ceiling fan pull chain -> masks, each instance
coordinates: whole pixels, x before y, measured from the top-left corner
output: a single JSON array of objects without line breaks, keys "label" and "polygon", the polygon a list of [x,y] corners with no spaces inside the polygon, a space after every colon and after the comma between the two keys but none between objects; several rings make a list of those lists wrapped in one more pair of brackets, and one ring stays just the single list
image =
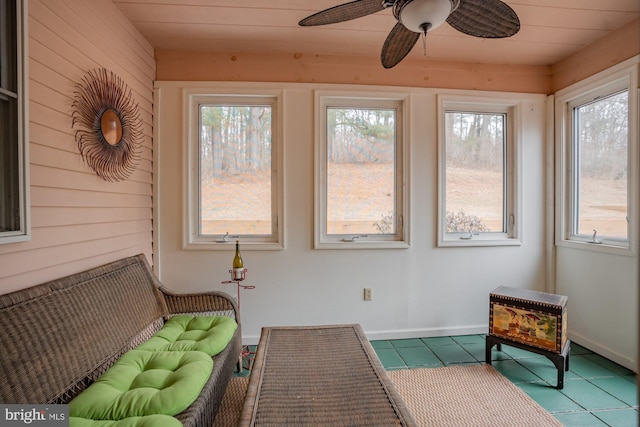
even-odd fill
[{"label": "ceiling fan pull chain", "polygon": [[426,58],[427,52],[426,36],[426,32],[422,34],[423,48],[423,53]]},{"label": "ceiling fan pull chain", "polygon": [[429,23],[425,23],[419,26],[422,31],[422,35],[423,49],[424,55],[426,58],[427,54],[427,40],[426,42],[427,36],[427,31],[433,26]]}]

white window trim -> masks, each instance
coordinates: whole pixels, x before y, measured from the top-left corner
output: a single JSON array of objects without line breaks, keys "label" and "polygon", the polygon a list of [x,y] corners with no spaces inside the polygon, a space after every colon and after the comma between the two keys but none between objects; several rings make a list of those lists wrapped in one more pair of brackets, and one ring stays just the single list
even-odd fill
[{"label": "white window trim", "polygon": [[[316,90],[315,95],[315,176],[314,249],[405,249],[410,246],[409,237],[409,131],[409,95],[405,93],[381,92],[361,92]],[[397,130],[396,141],[396,204],[398,233],[394,239],[378,239],[374,236],[353,239],[327,236],[326,229],[326,192],[327,188],[326,173],[327,166],[326,127],[326,106],[355,106],[365,108],[381,106],[387,107],[389,103],[398,104],[398,115],[396,123]]]},{"label": "white window trim", "polygon": [[[517,246],[522,244],[522,224],[523,222],[521,181],[522,171],[521,146],[522,137],[521,133],[522,125],[521,102],[513,98],[499,98],[441,94],[437,96],[438,110],[438,232],[437,243],[438,247],[471,247],[494,246]],[[466,111],[482,113],[507,113],[507,146],[506,207],[507,233],[483,233],[471,235],[467,233],[446,233],[446,177],[445,114],[447,110]]]},{"label": "white window trim", "polygon": [[[640,56],[637,56],[559,91],[555,97],[556,178],[556,219],[555,223],[556,235],[555,242],[557,246],[618,255],[634,256],[638,253],[639,213],[639,175],[640,165],[639,154],[640,82],[639,76]],[[628,242],[623,247],[619,244],[623,239],[606,239],[600,244],[593,244],[590,239],[571,236],[572,194],[572,151],[571,109],[576,102],[597,94],[626,88],[629,90],[629,102],[628,195]]]},{"label": "white window trim", "polygon": [[273,108],[272,167],[272,202],[272,221],[275,228],[275,241],[241,236],[243,250],[284,250],[284,199],[283,162],[283,114],[284,94],[282,90],[270,90],[199,88],[186,88],[182,90],[183,138],[183,250],[228,250],[229,245],[233,245],[238,236],[230,235],[226,240],[216,236],[199,236],[199,131],[199,104],[217,99],[229,100],[234,99],[263,99],[271,104],[275,100]]},{"label": "white window trim", "polygon": [[18,44],[17,61],[18,109],[18,143],[19,185],[21,217],[20,230],[0,233],[0,244],[6,244],[27,241],[31,239],[30,209],[29,134],[29,121],[28,64],[28,0],[16,0],[17,26],[17,38]]}]

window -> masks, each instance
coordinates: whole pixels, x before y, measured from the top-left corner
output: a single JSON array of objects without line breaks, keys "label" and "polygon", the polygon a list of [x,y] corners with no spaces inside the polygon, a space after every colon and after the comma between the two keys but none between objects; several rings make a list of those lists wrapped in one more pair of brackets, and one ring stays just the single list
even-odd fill
[{"label": "window", "polygon": [[28,207],[28,167],[26,146],[28,141],[27,130],[26,55],[26,5],[21,1],[7,0],[0,2],[0,243],[8,243],[27,240],[29,236]]},{"label": "window", "polygon": [[189,107],[189,166],[188,193],[190,197],[188,208],[187,240],[185,246],[191,249],[221,247],[238,239],[243,242],[245,249],[257,244],[263,248],[280,248],[282,243],[280,185],[277,173],[279,99],[274,95],[263,96],[245,95],[212,95],[191,93],[187,95]]},{"label": "window", "polygon": [[513,116],[515,107],[503,101],[486,102],[440,97],[439,107],[440,125],[439,142],[440,146],[439,169],[440,182],[439,219],[439,246],[467,246],[519,244],[518,236],[516,204],[516,164],[515,160],[516,148]]},{"label": "window", "polygon": [[318,112],[318,127],[316,169],[316,248],[339,248],[407,247],[407,221],[404,166],[403,109],[404,102],[402,98],[369,98],[320,94],[317,98]]},{"label": "window", "polygon": [[631,94],[630,88],[637,75],[634,67],[634,71],[625,70],[613,72],[611,76],[601,75],[560,93],[557,100],[557,117],[563,169],[558,172],[562,179],[561,190],[559,244],[601,251],[630,250],[630,239],[635,221],[632,207],[637,201],[637,191],[632,191],[635,185],[632,178],[638,166],[636,161],[632,161],[637,155],[629,142],[633,134],[637,134],[637,124],[633,124],[629,117],[637,117],[637,102]]},{"label": "window", "polygon": [[616,240],[622,243],[628,240],[627,204],[628,124],[628,89],[624,91],[603,96],[572,107],[572,160],[573,166],[571,196],[571,237],[581,239],[588,238],[593,243],[606,239]]}]

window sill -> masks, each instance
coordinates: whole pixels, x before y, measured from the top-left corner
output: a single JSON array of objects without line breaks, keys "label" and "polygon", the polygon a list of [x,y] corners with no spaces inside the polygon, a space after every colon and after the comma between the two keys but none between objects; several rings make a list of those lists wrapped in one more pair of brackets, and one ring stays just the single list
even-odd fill
[{"label": "window sill", "polygon": [[474,237],[467,239],[457,237],[455,238],[450,238],[440,239],[438,242],[438,247],[486,247],[509,246],[521,246],[522,244],[521,239],[509,238],[496,238],[492,239],[488,238]]},{"label": "window sill", "polygon": [[23,242],[31,240],[31,234],[19,233],[8,232],[6,233],[0,233],[0,245],[14,243]]},{"label": "window sill", "polygon": [[561,240],[555,243],[559,247],[563,247],[594,252],[601,253],[623,256],[634,257],[636,255],[633,250],[628,247],[616,246],[610,244],[604,243],[597,244],[586,241],[570,240]]},{"label": "window sill", "polygon": [[[231,246],[235,247],[235,240],[226,242],[207,241],[195,242],[190,242],[183,244],[183,250],[201,250],[214,251],[218,250],[229,251]],[[284,245],[277,242],[252,242],[244,240],[241,240],[242,251],[260,250],[275,251],[284,249]]]},{"label": "window sill", "polygon": [[351,242],[335,241],[328,241],[316,243],[313,249],[324,250],[342,250],[365,249],[408,249],[410,246],[408,242],[404,241],[367,241],[362,240]]}]

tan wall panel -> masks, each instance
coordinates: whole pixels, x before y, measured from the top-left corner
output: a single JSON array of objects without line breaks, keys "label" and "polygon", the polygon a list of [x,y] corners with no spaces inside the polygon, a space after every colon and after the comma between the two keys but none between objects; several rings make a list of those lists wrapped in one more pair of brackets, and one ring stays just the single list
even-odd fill
[{"label": "tan wall panel", "polygon": [[18,251],[6,245],[0,245],[0,254],[6,254],[14,252],[22,252],[51,247],[58,247],[77,242],[77,235],[84,235],[86,241],[97,240],[119,236],[142,233],[146,233],[151,231],[151,226],[147,220],[142,220],[122,221],[115,223],[81,224],[76,224],[52,227],[46,227],[35,229],[31,240],[21,244]]},{"label": "tan wall panel", "polygon": [[114,7],[106,2],[101,2],[98,6],[94,0],[83,0],[84,4],[91,5],[93,11],[99,15],[101,21],[107,23],[106,29],[111,30],[114,28],[118,28],[117,34],[123,39],[123,44],[129,47],[133,53],[139,56],[144,63],[148,66],[150,71],[149,76],[155,75],[155,61],[152,56],[153,54],[153,49],[146,39],[127,18],[125,18],[119,7]]},{"label": "tan wall panel", "polygon": [[[56,150],[68,152],[80,156],[75,144],[75,141],[72,136],[71,130],[65,132],[41,125],[32,121],[30,127],[30,134],[31,144],[46,147],[55,148]],[[36,149],[32,148],[32,152]]]},{"label": "tan wall panel", "polygon": [[[68,4],[69,10],[74,12],[71,16],[65,15],[65,20],[85,34],[98,33],[99,44],[96,43],[98,48],[106,53],[109,57],[130,63],[133,68],[139,70],[144,74],[134,76],[135,80],[139,82],[141,88],[147,88],[146,79],[155,77],[155,61],[153,57],[153,49],[145,39],[122,14],[118,8],[104,1],[98,2],[94,0],[56,0],[61,4]],[[86,16],[92,16],[91,22],[86,20]]]},{"label": "tan wall panel", "polygon": [[[132,255],[144,253],[151,263],[153,257],[152,208],[152,165],[153,153],[152,138],[153,82],[155,75],[155,62],[152,48],[124,17],[117,7],[109,1],[75,0],[29,0],[29,82],[30,94],[29,111],[30,127],[31,241],[0,245],[0,293],[16,290]],[[87,71],[102,67],[114,72],[129,86],[138,105],[142,121],[141,156],[137,169],[127,181],[112,183],[99,179],[80,156],[71,124],[72,104],[76,85]]]},{"label": "tan wall panel", "polygon": [[151,208],[152,204],[151,196],[110,193],[99,193],[88,191],[71,190],[45,187],[34,187],[31,196],[31,205],[34,207],[45,207],[49,208],[58,207],[93,207],[102,208],[106,207],[131,208]]},{"label": "tan wall panel", "polygon": [[72,150],[60,149],[58,147],[46,145],[41,145],[32,138],[32,141],[30,145],[30,159],[32,166],[38,165],[70,170],[78,170],[81,166],[83,161],[79,152],[77,149]]},{"label": "tan wall panel", "polygon": [[[48,34],[55,41],[68,43],[65,51],[74,52],[77,59],[77,65],[83,70],[87,64],[93,63],[95,67],[102,63],[107,68],[112,68],[107,61],[115,61],[123,70],[122,78],[128,78],[130,87],[138,88],[141,93],[145,92],[145,80],[154,77],[154,73],[148,62],[141,60],[140,50],[144,51],[143,55],[149,57],[153,55],[153,49],[149,46],[144,50],[141,45],[137,52],[127,49],[126,42],[130,37],[123,29],[114,22],[110,24],[104,20],[105,15],[96,10],[101,2],[74,0],[42,0],[29,5],[30,15],[34,21],[42,24],[34,30],[30,30],[35,38],[42,41],[42,35]],[[115,8],[111,3],[110,7]]]},{"label": "tan wall panel", "polygon": [[[95,255],[87,254],[87,258],[79,258],[66,262],[53,265],[49,265],[44,268],[33,268],[19,274],[2,277],[2,286],[3,292],[9,292],[25,288],[24,283],[42,283],[47,281],[54,277],[62,277],[100,265],[113,261],[115,254],[119,258],[136,255],[142,253],[145,255],[149,263],[152,263],[153,258],[152,253],[146,245],[135,246],[120,248],[116,254],[110,252]],[[43,258],[47,256],[47,253],[42,253]]]},{"label": "tan wall panel", "polygon": [[[137,170],[129,180],[121,182],[107,183],[96,176],[88,166],[83,165],[81,171],[68,170],[31,163],[31,181],[32,187],[40,186],[92,191],[96,192],[105,193],[137,194],[151,196],[151,192],[149,188],[151,181],[149,174]],[[136,174],[146,174],[144,181],[134,181]]]},{"label": "tan wall panel", "polygon": [[[96,246],[94,240],[81,240],[71,243],[66,244],[62,247],[59,246],[39,248],[26,252],[16,252],[4,254],[3,258],[7,261],[6,266],[3,270],[3,274],[9,277],[27,273],[36,268],[41,269],[53,267],[62,264],[75,261],[84,258],[89,258],[93,256],[99,256],[105,253],[104,247],[122,249],[134,247],[140,247],[141,240],[146,233],[140,234],[130,234],[122,236],[108,237],[99,240],[103,243],[102,247]],[[29,265],[22,262],[26,253],[38,257],[38,263]]]},{"label": "tan wall panel", "polygon": [[[138,208],[128,207],[126,208],[116,207],[40,207],[34,206],[32,209],[33,220],[38,222],[43,227],[70,226],[68,225],[84,224],[117,223],[121,221],[129,221],[146,219],[149,208]],[[78,235],[78,240],[84,240],[85,236]]]}]

